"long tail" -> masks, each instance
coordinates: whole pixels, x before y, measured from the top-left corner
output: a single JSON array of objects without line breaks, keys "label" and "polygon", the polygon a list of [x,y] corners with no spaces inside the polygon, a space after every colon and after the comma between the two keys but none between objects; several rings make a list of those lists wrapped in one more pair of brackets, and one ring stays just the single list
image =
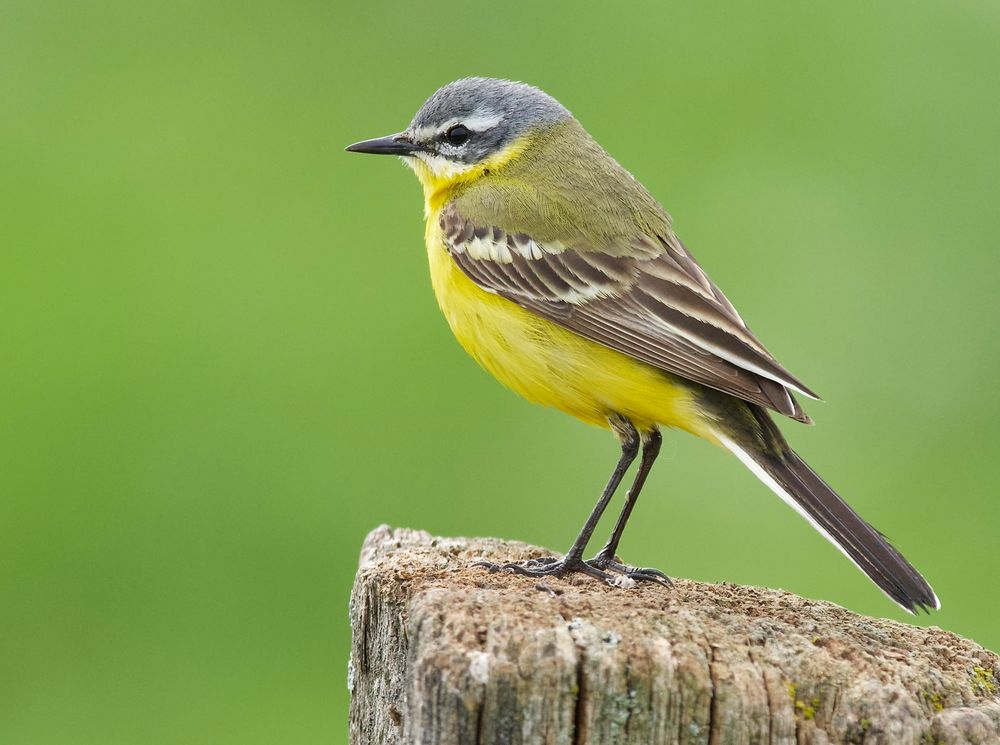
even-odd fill
[{"label": "long tail", "polygon": [[790,448],[766,413],[751,406],[759,427],[754,438],[740,437],[737,443],[735,434],[716,433],[721,443],[784,501],[810,522],[813,526],[842,552],[895,602],[908,612],[915,614],[918,610],[940,609],[940,602],[928,583],[912,565],[889,543],[883,535],[866,522]]}]

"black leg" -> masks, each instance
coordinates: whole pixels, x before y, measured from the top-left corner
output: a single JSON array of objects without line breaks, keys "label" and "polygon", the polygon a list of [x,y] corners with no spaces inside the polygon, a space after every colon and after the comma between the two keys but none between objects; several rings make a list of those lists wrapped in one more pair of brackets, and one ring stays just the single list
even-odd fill
[{"label": "black leg", "polygon": [[561,561],[548,557],[520,564],[512,563],[501,565],[488,562],[478,562],[474,565],[486,567],[490,571],[506,570],[531,576],[540,576],[561,575],[571,571],[580,571],[605,580],[614,580],[613,576],[599,568],[583,561],[582,557],[588,543],[598,523],[630,465],[634,462],[640,448],[640,436],[634,426],[626,419],[618,415],[613,415],[608,419],[621,445],[621,455],[615,468],[598,501],[566,556]]},{"label": "black leg", "polygon": [[635,459],[639,451],[640,437],[633,425],[626,419],[617,416],[610,419],[612,427],[619,439],[622,451],[618,462],[597,503],[566,556],[566,560],[580,560],[599,521],[628,469]]},{"label": "black leg", "polygon": [[663,436],[655,429],[643,437],[642,458],[634,480],[627,494],[625,503],[610,537],[608,541],[595,558],[587,562],[591,567],[604,571],[609,570],[632,580],[641,581],[652,581],[666,585],[670,585],[670,579],[665,573],[653,568],[635,568],[626,566],[616,559],[616,554],[623,532],[654,462],[660,451]]},{"label": "black leg", "polygon": [[662,436],[658,430],[653,430],[644,439],[641,462],[633,482],[627,493],[625,504],[619,516],[611,536],[596,558],[601,559],[614,559],[623,533],[647,477],[660,451],[662,440]]}]

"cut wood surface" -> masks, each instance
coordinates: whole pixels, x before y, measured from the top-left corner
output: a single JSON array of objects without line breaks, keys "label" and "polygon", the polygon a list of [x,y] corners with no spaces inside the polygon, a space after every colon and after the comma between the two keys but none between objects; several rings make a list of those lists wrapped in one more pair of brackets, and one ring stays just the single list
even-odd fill
[{"label": "cut wood surface", "polygon": [[949,632],[859,616],[831,603],[804,599],[785,591],[675,579],[672,589],[648,584],[622,590],[579,575],[545,581],[469,566],[474,560],[515,561],[549,554],[544,549],[494,539],[436,538],[424,532],[381,526],[366,537],[350,605],[353,642],[349,674],[351,691],[350,736],[352,745],[545,744],[738,744],[795,745],[841,743],[936,745],[1000,743],[1000,660],[994,653]]}]

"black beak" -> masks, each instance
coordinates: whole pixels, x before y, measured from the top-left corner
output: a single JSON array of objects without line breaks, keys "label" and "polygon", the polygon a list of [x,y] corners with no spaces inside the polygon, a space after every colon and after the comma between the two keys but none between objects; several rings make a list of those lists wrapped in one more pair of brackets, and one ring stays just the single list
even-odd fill
[{"label": "black beak", "polygon": [[346,150],[350,152],[404,156],[410,155],[424,148],[412,142],[404,134],[401,133],[363,141],[348,146]]}]

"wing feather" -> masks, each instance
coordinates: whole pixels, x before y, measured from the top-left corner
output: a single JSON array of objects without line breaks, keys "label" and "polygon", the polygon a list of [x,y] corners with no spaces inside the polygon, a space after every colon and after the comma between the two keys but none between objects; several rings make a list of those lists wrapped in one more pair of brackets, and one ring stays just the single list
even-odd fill
[{"label": "wing feather", "polygon": [[816,398],[815,394],[777,362],[745,324],[739,314],[676,238],[641,235],[606,250],[542,242],[522,233],[509,233],[495,226],[478,226],[463,217],[453,203],[443,210],[440,222],[445,245],[456,264],[474,283],[580,335],[668,372],[774,410],[801,421],[809,422],[790,390]]}]

